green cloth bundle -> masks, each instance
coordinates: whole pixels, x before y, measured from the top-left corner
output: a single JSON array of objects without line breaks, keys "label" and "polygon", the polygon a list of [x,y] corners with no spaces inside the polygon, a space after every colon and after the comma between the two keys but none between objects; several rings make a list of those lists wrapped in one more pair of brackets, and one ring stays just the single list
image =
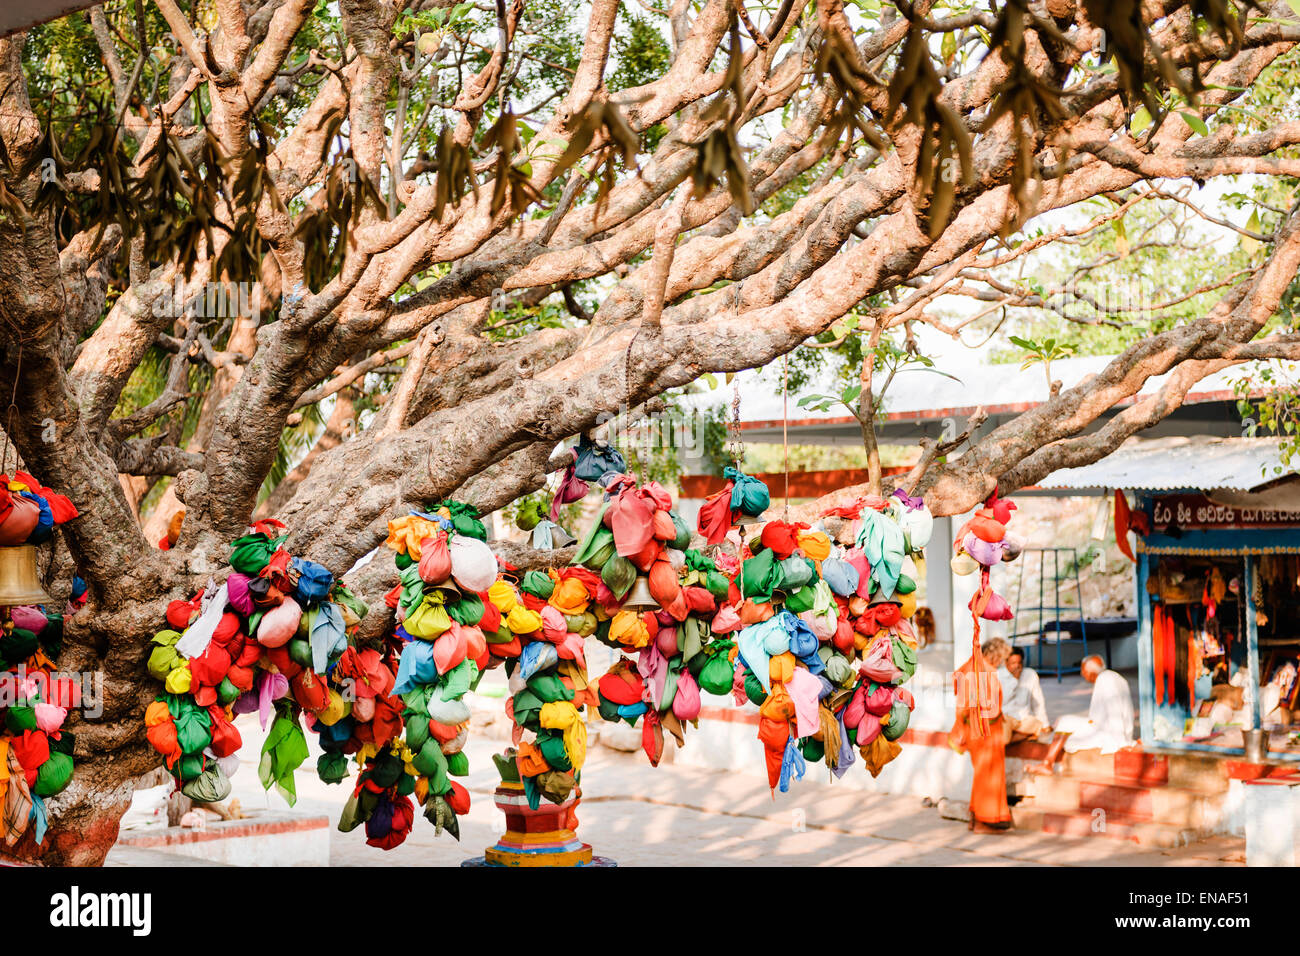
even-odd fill
[{"label": "green cloth bundle", "polygon": [[272,724],[262,748],[258,774],[265,789],[275,788],[291,807],[297,800],[294,772],[308,757],[308,749],[304,733],[296,717],[290,717],[288,703],[282,700],[276,703],[276,718]]},{"label": "green cloth bundle", "polygon": [[254,578],[266,567],[279,544],[286,539],[282,537],[274,540],[264,533],[259,532],[240,537],[231,542],[230,564],[233,570]]},{"label": "green cloth bundle", "polygon": [[782,568],[772,549],[764,549],[756,555],[743,561],[741,571],[741,590],[744,597],[749,598],[756,603],[763,603],[771,600],[774,591],[779,590],[783,583]]},{"label": "green cloth bundle", "polygon": [[520,586],[521,591],[544,600],[549,600],[554,591],[555,583],[551,577],[543,571],[532,570],[525,573]]},{"label": "green cloth bundle", "polygon": [[476,592],[464,592],[459,599],[446,605],[448,616],[462,626],[475,626],[481,621],[484,611],[483,599]]},{"label": "green cloth bundle", "polygon": [[604,502],[596,516],[591,528],[580,544],[579,549],[574,559],[574,563],[585,567],[593,571],[599,572],[611,555],[615,554],[615,544],[612,530],[603,524],[603,517],[608,507],[608,502]]},{"label": "green cloth bundle", "polygon": [[709,693],[721,696],[729,693],[733,685],[734,667],[728,656],[730,649],[734,646],[734,642],[714,640],[705,653],[706,660],[696,676],[701,689]]},{"label": "green cloth bundle", "polygon": [[34,654],[39,646],[39,642],[35,634],[30,630],[14,627],[11,633],[0,637],[0,669],[9,669],[16,668]]},{"label": "green cloth bundle", "polygon": [[482,541],[487,541],[487,533],[477,508],[472,505],[448,499],[439,503],[432,511],[436,512],[444,507],[448,510],[455,532]]},{"label": "green cloth bundle", "polygon": [[217,803],[229,796],[232,785],[218,764],[213,762],[201,773],[184,784],[181,789],[184,795],[199,803]]},{"label": "green cloth bundle", "polygon": [[896,636],[892,638],[892,659],[894,664],[902,673],[899,683],[910,680],[915,672],[917,665],[916,651],[904,641]]},{"label": "green cloth bundle", "polygon": [[628,558],[615,554],[606,561],[601,570],[601,579],[618,600],[622,601],[635,583],[637,576],[637,569]]}]

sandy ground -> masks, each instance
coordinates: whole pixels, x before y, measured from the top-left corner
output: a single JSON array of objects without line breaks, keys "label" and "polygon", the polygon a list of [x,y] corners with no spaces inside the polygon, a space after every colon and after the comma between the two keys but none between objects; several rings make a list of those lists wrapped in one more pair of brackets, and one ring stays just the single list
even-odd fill
[{"label": "sandy ground", "polygon": [[[829,783],[824,765],[816,765],[785,794],[772,796],[761,773],[712,771],[674,763],[671,740],[663,764],[653,769],[641,753],[622,753],[593,744],[583,775],[583,801],[578,811],[581,837],[598,853],[625,865],[661,866],[818,865],[1021,865],[1224,866],[1244,863],[1244,838],[1220,837],[1174,850],[1150,849],[1108,838],[1066,838],[1029,831],[986,836],[969,833],[964,823],[945,819],[915,796],[872,794]],[[472,773],[463,780],[473,796],[471,810],[461,821],[460,843],[445,834],[435,838],[433,826],[419,815],[405,844],[388,853],[365,845],[363,828],[342,834],[334,828],[351,786],[323,784],[315,774],[317,748],[309,735],[310,757],[296,775],[299,812],[329,816],[332,865],[456,865],[494,843],[505,826],[491,798],[499,779],[489,756],[504,747],[504,741],[475,726],[467,749]],[[280,795],[263,791],[256,773],[263,733],[252,714],[239,719],[245,742],[233,792],[245,810],[286,810]],[[1076,675],[1061,682],[1043,680],[1050,713],[1086,711],[1091,688]],[[120,865],[160,862],[148,853],[116,851],[108,861]],[[477,706],[486,711],[498,710],[496,681],[486,680]],[[865,773],[859,764],[850,773]]]},{"label": "sandy ground", "polygon": [[[827,784],[822,767],[814,768],[786,794],[771,795],[763,778],[747,773],[724,773],[667,763],[652,769],[642,754],[625,754],[596,746],[585,767],[579,834],[599,853],[625,865],[656,866],[829,865],[1112,865],[1116,866],[1241,865],[1245,841],[1224,837],[1173,850],[1153,850],[1107,838],[1071,839],[1035,833],[972,835],[963,823],[946,820],[916,797],[867,794]],[[319,782],[310,760],[297,775],[297,810],[331,817],[331,865],[456,865],[494,843],[504,823],[491,798],[498,779],[489,756],[502,742],[483,738],[469,744],[472,773],[465,781],[474,799],[469,814],[462,818],[460,843],[445,834],[435,838],[432,825],[419,816],[406,843],[389,853],[366,846],[362,829],[343,834],[332,828],[349,791]],[[250,749],[234,784],[244,808],[284,809],[280,796],[262,791],[256,775],[256,753]]]}]

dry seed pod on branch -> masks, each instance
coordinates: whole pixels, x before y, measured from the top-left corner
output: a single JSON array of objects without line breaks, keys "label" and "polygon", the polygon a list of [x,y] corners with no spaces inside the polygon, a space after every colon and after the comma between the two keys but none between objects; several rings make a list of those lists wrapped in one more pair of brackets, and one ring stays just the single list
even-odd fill
[{"label": "dry seed pod on branch", "polygon": [[490,208],[494,217],[509,203],[512,217],[520,216],[532,203],[542,203],[545,197],[532,185],[527,169],[514,165],[513,158],[523,147],[517,131],[517,119],[511,110],[506,109],[484,138],[483,145],[485,149],[497,148],[498,153],[494,166],[494,188]]},{"label": "dry seed pod on branch", "polygon": [[615,158],[621,157],[626,168],[639,171],[637,157],[640,147],[639,138],[616,105],[608,100],[594,99],[574,117],[570,124],[573,130],[568,146],[557,162],[553,175],[557,180],[585,155],[600,133],[603,153],[597,196],[597,213],[602,209],[616,182]]},{"label": "dry seed pod on branch", "polygon": [[930,237],[937,237],[947,225],[955,200],[957,180],[955,162],[960,168],[961,180],[968,183],[973,177],[970,135],[961,117],[941,100],[942,85],[931,60],[925,32],[918,21],[912,21],[895,73],[888,87],[888,116],[895,130],[907,125],[916,125],[920,133],[914,180],[915,189],[925,205],[924,211]]},{"label": "dry seed pod on branch", "polygon": [[749,170],[737,136],[747,101],[743,80],[743,56],[735,10],[731,12],[729,59],[722,90],[715,101],[702,112],[701,119],[708,124],[723,123],[721,127],[713,130],[695,145],[697,157],[691,171],[694,198],[699,199],[721,185],[724,177],[733,201],[745,216],[751,214],[755,208],[750,186]]}]

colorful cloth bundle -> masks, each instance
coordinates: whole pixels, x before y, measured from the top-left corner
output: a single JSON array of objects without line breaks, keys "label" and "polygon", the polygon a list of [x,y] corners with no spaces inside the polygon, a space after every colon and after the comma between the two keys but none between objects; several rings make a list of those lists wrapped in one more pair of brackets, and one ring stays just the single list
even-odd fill
[{"label": "colorful cloth bundle", "polygon": [[[587,602],[596,617],[590,629],[598,641],[634,657],[623,656],[597,683],[589,699],[605,720],[642,724],[643,747],[652,764],[657,765],[662,755],[665,729],[683,745],[686,724],[697,720],[701,706],[698,673],[713,637],[712,620],[733,589],[730,579],[712,558],[689,547],[692,534],[673,508],[670,494],[654,481],[638,487],[634,475],[607,476],[607,500],[575,559],[579,566],[559,572],[561,579]],[[644,589],[638,600],[648,594],[658,608],[624,607],[640,580]]]},{"label": "colorful cloth bundle", "polygon": [[506,710],[512,721],[513,760],[530,809],[536,810],[542,798],[557,804],[565,803],[578,785],[588,746],[584,707],[597,701],[588,683],[583,638],[597,633],[598,626],[608,626],[608,610],[598,602],[609,593],[597,575],[581,567],[558,571],[530,571],[517,580],[509,573],[493,585],[493,600],[499,603],[522,645],[518,656],[506,663],[509,678]]},{"label": "colorful cloth bundle", "polygon": [[[958,531],[954,541],[953,572],[962,575],[979,570],[979,586],[968,605],[972,615],[973,625],[971,666],[976,673],[986,666],[983,662],[980,644],[981,620],[998,621],[1013,620],[1015,615],[1006,599],[994,591],[990,583],[991,567],[1002,561],[1012,561],[1021,554],[1022,544],[1007,532],[1007,525],[1016,506],[1011,500],[999,498],[995,490],[976,513]],[[973,694],[967,694],[968,704],[962,707],[959,696],[958,725],[965,725],[969,734],[978,739],[989,732],[987,690],[984,681],[975,680]]]},{"label": "colorful cloth bundle", "polygon": [[[6,845],[13,845],[30,829],[37,845],[43,842],[48,823],[45,800],[65,789],[73,773],[73,734],[62,729],[70,709],[80,705],[81,684],[58,673],[55,663],[62,646],[63,616],[40,605],[6,607],[0,614],[0,737],[0,825]],[[44,486],[28,473],[18,471],[11,477],[0,473],[0,547],[41,544],[51,539],[54,527],[76,518],[78,513],[70,499]],[[85,588],[78,578],[74,602],[85,602]]]},{"label": "colorful cloth bundle", "polygon": [[0,632],[0,824],[6,845],[12,845],[30,829],[37,845],[43,842],[47,824],[45,800],[63,790],[70,782],[74,767],[73,760],[74,734],[63,729],[69,710],[80,705],[80,683],[57,672],[54,661],[61,647],[63,617],[35,606],[8,608],[9,619]]},{"label": "colorful cloth bundle", "polygon": [[[411,767],[413,755],[401,741],[393,740],[367,755],[355,789],[342,812],[339,824],[340,831],[347,832],[364,823],[367,844],[386,850],[392,849],[401,844],[410,833],[414,819],[413,795],[426,802],[426,807],[437,806],[428,800],[427,787],[422,788],[423,777]],[[458,838],[459,832],[455,814],[448,811],[450,820],[439,823],[439,833],[444,826]],[[460,787],[465,799],[464,809],[468,810],[468,794]]]},{"label": "colorful cloth bundle", "polygon": [[450,777],[466,775],[469,710],[463,699],[485,670],[521,653],[521,640],[512,628],[535,629],[541,617],[526,610],[512,584],[498,580],[498,564],[476,509],[450,500],[389,522],[388,540],[401,581],[385,599],[396,612],[396,629],[382,648],[357,644],[356,631],[368,609],[323,567],[286,552],[280,521],[261,521],[231,545],[231,573],[224,584],[168,606],[167,628],[156,634],[148,668],[164,689],[146,712],[147,735],[187,795],[204,803],[225,799],[241,740],[232,718],[256,710],[267,735],[258,769],[264,787],[277,789],[291,805],[297,799],[293,773],[309,755],[301,717],[324,751],[316,763],[319,777],[332,784],[350,777],[350,759],[361,771],[338,826],[345,831],[365,824],[367,843],[387,850],[401,844],[410,830],[417,801],[436,828],[459,836],[458,816],[469,810],[468,790]]},{"label": "colorful cloth bundle", "polygon": [[267,519],[231,544],[231,573],[222,585],[205,587],[189,601],[173,600],[166,611],[166,627],[155,635],[147,667],[151,675],[163,683],[163,691],[145,711],[147,736],[187,796],[206,804],[226,799],[242,739],[232,720],[239,714],[257,712],[266,734],[258,774],[266,789],[276,788],[291,805],[297,800],[293,773],[309,756],[302,715],[324,750],[316,768],[323,781],[340,782],[348,776],[347,754],[356,754],[358,765],[402,733],[401,702],[391,695],[397,663],[388,652],[354,645],[353,635],[368,609],[323,566],[285,551],[284,524]]},{"label": "colorful cloth bundle", "polygon": [[[726,600],[732,584],[708,556],[692,549],[684,553],[669,550],[652,568],[648,580],[650,594],[659,605],[659,611],[618,609],[607,626],[597,630],[597,639],[618,650],[635,653],[635,659],[625,656],[597,682],[597,707],[603,719],[633,724],[641,719],[643,748],[652,765],[657,765],[663,752],[665,730],[675,738],[679,746],[684,745],[686,724],[696,722],[702,707],[700,672],[711,656],[717,656],[712,627],[720,602]],[[729,662],[713,667],[725,666],[729,688],[731,666]]]},{"label": "colorful cloth bundle", "polygon": [[70,499],[42,485],[27,472],[15,471],[13,478],[0,473],[0,547],[43,543],[52,537],[54,527],[77,517],[78,513]]},{"label": "colorful cloth bundle", "polygon": [[[558,521],[560,506],[581,500],[589,491],[590,483],[602,481],[608,475],[621,475],[626,469],[625,460],[618,450],[608,445],[595,443],[585,435],[580,437],[578,446],[571,450],[573,460],[566,469],[550,506],[549,519],[551,523]],[[545,547],[540,544],[534,543],[534,547]],[[530,527],[523,530],[534,530]]]},{"label": "colorful cloth bundle", "polygon": [[908,725],[915,700],[902,685],[916,670],[916,640],[909,621],[916,608],[915,580],[903,571],[906,557],[919,564],[932,520],[920,501],[899,495],[887,499],[872,495],[829,513],[853,519],[849,549],[833,543],[824,532],[775,520],[765,525],[753,550],[744,559],[739,577],[744,601],[737,610],[745,625],[736,637],[738,653],[733,689],[737,702],[750,701],[760,708],[759,729],[770,787],[784,791],[806,772],[806,761],[823,761],[838,778],[853,764],[855,746],[873,777],[902,750],[897,741]]},{"label": "colorful cloth bundle", "polygon": [[[403,739],[391,749],[365,753],[373,767],[364,772],[356,794],[359,819],[367,823],[368,841],[377,846],[391,838],[373,833],[389,815],[399,824],[408,817],[409,796],[414,795],[438,834],[445,830],[459,840],[458,816],[469,810],[469,792],[450,777],[467,775],[469,767],[465,749],[471,712],[463,699],[486,670],[520,654],[520,641],[511,625],[520,626],[521,615],[510,616],[518,602],[517,595],[498,579],[498,559],[486,543],[486,531],[473,507],[448,500],[429,513],[415,512],[389,522],[388,546],[394,550],[400,582],[387,597],[397,616],[396,639],[401,651],[393,692],[402,700]],[[402,757],[403,775],[387,783],[394,752]]]},{"label": "colorful cloth bundle", "polygon": [[[658,611],[605,608],[612,620],[595,633],[603,642],[638,655],[621,659],[597,681],[599,711],[606,720],[642,721],[644,747],[653,764],[660,758],[665,727],[684,743],[684,723],[699,716],[701,690],[760,706],[759,728],[770,785],[783,791],[806,771],[806,760],[823,760],[838,777],[855,761],[855,745],[873,776],[897,755],[915,702],[903,685],[915,672],[917,643],[909,620],[916,609],[915,580],[904,571],[906,558],[923,569],[922,549],[929,539],[933,520],[920,500],[901,495],[865,498],[833,513],[854,519],[850,549],[837,546],[823,530],[800,523],[768,521],[737,558],[713,547],[707,553],[688,548],[690,536],[668,539],[668,523],[658,516],[671,508],[652,488],[636,490],[626,480],[611,481],[611,500],[577,556],[590,569],[598,568],[616,600],[635,578],[619,566],[618,530],[622,529],[629,552],[646,539],[627,525],[651,526],[650,543],[630,561],[644,570]],[[730,468],[728,489],[704,506],[699,532],[717,545],[741,516],[757,516],[769,501],[766,487]],[[606,520],[615,503],[636,517],[636,522]],[[652,532],[657,521],[664,534]]]},{"label": "colorful cloth bundle", "polygon": [[742,516],[757,517],[765,512],[770,503],[770,494],[765,484],[758,479],[745,475],[736,468],[726,466],[724,470],[725,488],[710,496],[700,509],[698,517],[697,530],[709,545],[718,545]]}]

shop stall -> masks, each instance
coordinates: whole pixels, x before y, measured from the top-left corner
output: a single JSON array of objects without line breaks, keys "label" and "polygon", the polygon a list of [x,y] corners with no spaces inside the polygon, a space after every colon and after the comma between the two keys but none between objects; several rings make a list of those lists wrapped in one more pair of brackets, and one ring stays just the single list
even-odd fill
[{"label": "shop stall", "polygon": [[1257,762],[1262,759],[1300,760],[1300,500],[1259,489],[1186,489],[1137,491],[1131,523],[1136,533],[1137,583],[1140,627],[1139,674],[1141,739],[1153,747],[1209,752]]},{"label": "shop stall", "polygon": [[1197,435],[1130,440],[1103,460],[1046,475],[1039,487],[1111,496],[1118,543],[1134,561],[1138,622],[1138,673],[1140,737],[1146,749],[1207,753],[1247,763],[1300,761],[1300,477],[1275,438],[1229,438]]}]

